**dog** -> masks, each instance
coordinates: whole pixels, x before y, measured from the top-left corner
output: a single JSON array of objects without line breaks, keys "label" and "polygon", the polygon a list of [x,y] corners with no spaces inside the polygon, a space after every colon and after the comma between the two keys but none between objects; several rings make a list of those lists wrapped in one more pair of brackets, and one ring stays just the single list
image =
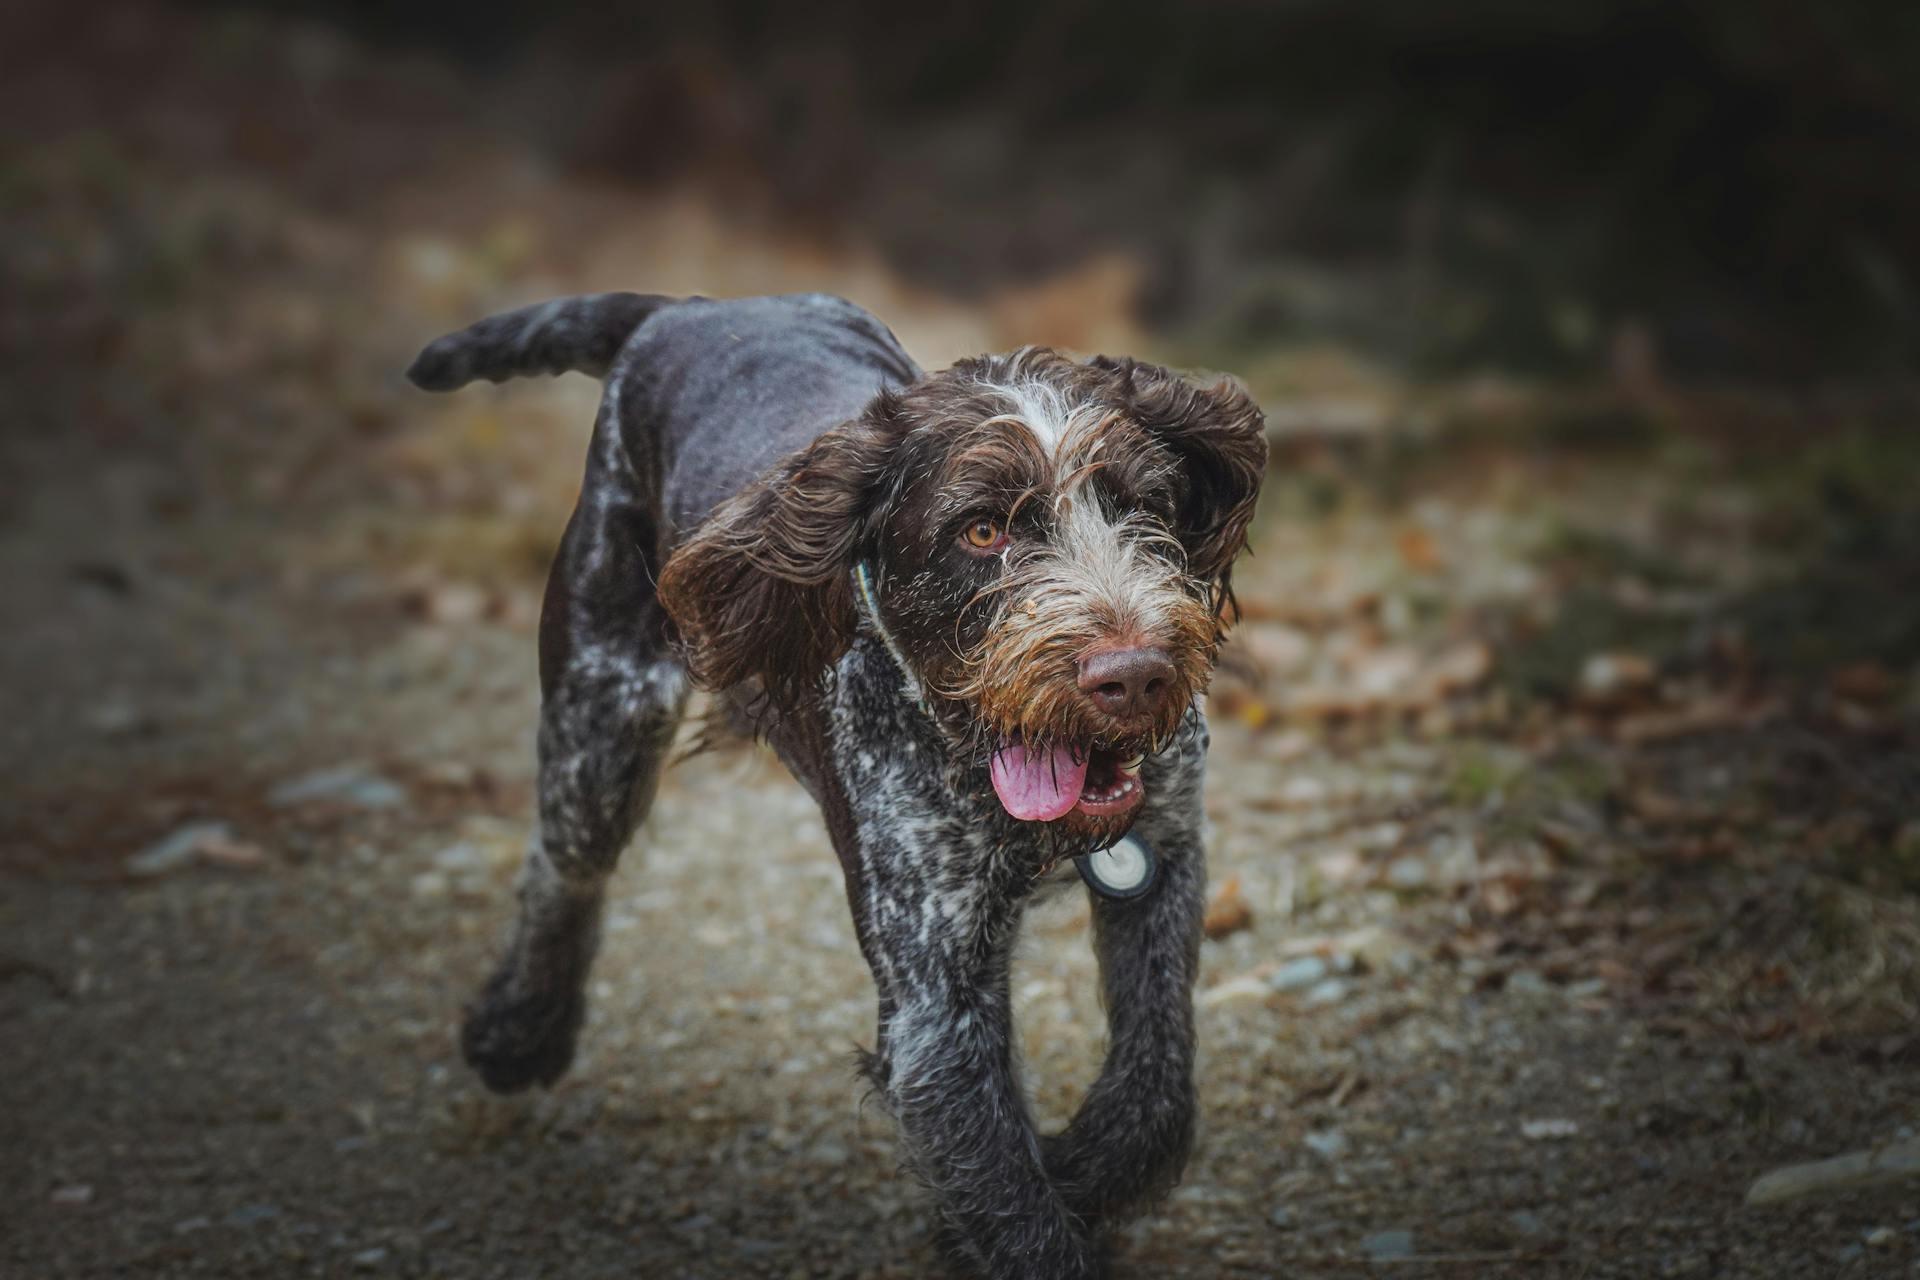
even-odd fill
[{"label": "dog", "polygon": [[[923,373],[884,324],[851,302],[819,294],[727,300],[612,293],[561,299],[484,320],[427,346],[408,372],[420,388],[448,392],[474,380],[580,370],[605,382],[580,493],[546,586],[539,633],[538,813],[505,956],[464,1016],[463,1056],[493,1091],[552,1084],[573,1056],[608,876],[650,804],[692,687],[759,732],[822,809],[878,996],[877,1040],[862,1065],[898,1125],[907,1164],[933,1192],[941,1247],[955,1267],[997,1278],[1103,1275],[1110,1228],[1149,1207],[1180,1178],[1195,1133],[1193,1002],[1204,902],[1202,697],[1233,606],[1229,572],[1245,541],[1268,456],[1262,412],[1237,382],[1201,386],[1148,363],[1027,348]],[[1044,887],[1071,883],[1076,866],[1087,882],[1110,1041],[1101,1071],[1063,1132],[1037,1134],[1018,1080],[1009,997],[1009,962],[1024,910]]]}]

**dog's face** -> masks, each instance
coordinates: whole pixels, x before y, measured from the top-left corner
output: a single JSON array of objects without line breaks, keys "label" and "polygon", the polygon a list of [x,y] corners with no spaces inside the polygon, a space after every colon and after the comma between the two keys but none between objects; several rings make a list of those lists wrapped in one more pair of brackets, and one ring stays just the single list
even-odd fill
[{"label": "dog's face", "polygon": [[1055,824],[1064,835],[1106,842],[1124,834],[1144,799],[1139,763],[1174,734],[1210,675],[1228,595],[1229,566],[1242,547],[1267,456],[1260,411],[1237,385],[1199,388],[1155,367],[1103,359],[1081,364],[1041,348],[1009,356],[969,360],[874,401],[860,419],[831,431],[716,512],[668,561],[659,587],[699,677],[718,688],[757,677],[778,706],[803,698],[855,631],[854,565],[866,566],[883,621],[958,752],[987,766],[999,801],[1014,818]]}]

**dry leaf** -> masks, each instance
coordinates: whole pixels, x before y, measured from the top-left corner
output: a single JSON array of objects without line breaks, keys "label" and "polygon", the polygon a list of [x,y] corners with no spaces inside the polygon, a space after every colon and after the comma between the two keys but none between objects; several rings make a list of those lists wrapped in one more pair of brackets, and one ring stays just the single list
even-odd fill
[{"label": "dry leaf", "polygon": [[1240,894],[1240,878],[1236,875],[1228,879],[1213,898],[1203,919],[1203,931],[1208,939],[1217,940],[1251,927],[1253,923],[1253,913]]}]

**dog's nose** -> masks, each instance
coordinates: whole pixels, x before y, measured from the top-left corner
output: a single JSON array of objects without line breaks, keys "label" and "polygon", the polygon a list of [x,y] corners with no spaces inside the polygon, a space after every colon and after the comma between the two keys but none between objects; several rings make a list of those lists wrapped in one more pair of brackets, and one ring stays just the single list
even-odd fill
[{"label": "dog's nose", "polygon": [[1170,691],[1176,672],[1170,657],[1162,649],[1146,647],[1101,649],[1082,657],[1079,664],[1078,686],[1097,707],[1114,717],[1132,717],[1155,711]]}]

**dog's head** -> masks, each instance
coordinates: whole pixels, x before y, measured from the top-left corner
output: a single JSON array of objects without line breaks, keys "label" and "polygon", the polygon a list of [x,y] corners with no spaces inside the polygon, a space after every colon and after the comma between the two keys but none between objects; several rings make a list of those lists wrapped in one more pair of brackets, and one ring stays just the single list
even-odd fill
[{"label": "dog's head", "polygon": [[851,642],[858,624],[857,565],[867,575],[884,627],[956,748],[988,764],[998,798],[1014,818],[1055,823],[1070,835],[1112,840],[1126,831],[1144,798],[1139,761],[1173,735],[1208,681],[1230,599],[1229,568],[1243,546],[1268,455],[1261,412],[1237,383],[1200,387],[1158,367],[1102,357],[1081,364],[1044,348],[966,361],[872,402],[862,416],[826,433],[718,509],[669,558],[658,587],[700,681],[717,689],[756,679],[776,707],[792,707]]}]

